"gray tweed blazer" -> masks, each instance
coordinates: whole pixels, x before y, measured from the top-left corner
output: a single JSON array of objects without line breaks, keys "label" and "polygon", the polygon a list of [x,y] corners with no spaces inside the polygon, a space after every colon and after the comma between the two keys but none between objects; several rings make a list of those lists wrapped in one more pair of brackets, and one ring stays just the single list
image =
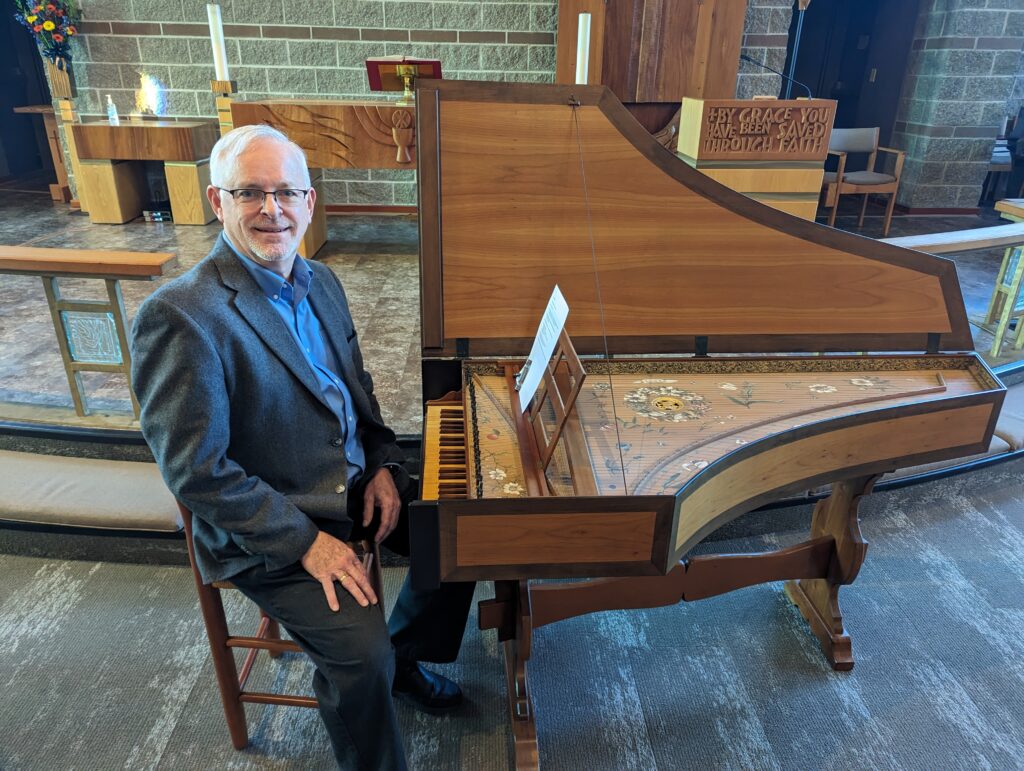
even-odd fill
[{"label": "gray tweed blazer", "polygon": [[[222,580],[262,561],[270,571],[298,562],[322,528],[344,538],[352,524],[347,514],[348,480],[338,421],[320,395],[313,373],[288,329],[222,236],[208,256],[184,275],[159,288],[142,305],[133,323],[131,337],[133,385],[141,406],[141,428],[171,492],[193,512],[197,563],[205,581]],[[344,291],[331,269],[311,260],[314,280],[308,297],[337,355],[358,416],[358,427],[366,455],[365,481],[384,463],[402,461],[393,433],[382,421],[371,378],[365,370]]]}]

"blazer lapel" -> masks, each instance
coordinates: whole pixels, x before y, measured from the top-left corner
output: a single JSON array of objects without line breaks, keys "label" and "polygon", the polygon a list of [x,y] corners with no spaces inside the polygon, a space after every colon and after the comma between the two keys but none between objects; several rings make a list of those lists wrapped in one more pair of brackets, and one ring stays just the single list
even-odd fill
[{"label": "blazer lapel", "polygon": [[322,328],[333,347],[342,370],[341,374],[353,397],[357,402],[358,411],[364,415],[372,417],[372,410],[356,371],[351,346],[346,338],[345,325],[338,323],[339,319],[345,318],[348,314],[338,298],[315,275],[308,297]]},{"label": "blazer lapel", "polygon": [[257,284],[241,264],[229,246],[220,239],[212,255],[225,285],[235,291],[234,304],[241,315],[265,344],[316,398],[328,407],[318,383],[309,365],[282,319],[273,309]]}]

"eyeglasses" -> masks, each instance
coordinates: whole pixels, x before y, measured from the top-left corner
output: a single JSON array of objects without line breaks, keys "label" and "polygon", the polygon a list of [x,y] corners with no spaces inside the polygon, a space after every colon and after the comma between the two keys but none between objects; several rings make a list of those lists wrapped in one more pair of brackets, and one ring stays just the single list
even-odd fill
[{"label": "eyeglasses", "polygon": [[252,188],[228,189],[215,186],[218,190],[229,193],[237,204],[244,206],[263,206],[266,196],[271,194],[278,205],[283,208],[293,208],[301,205],[309,193],[309,189],[285,189],[270,191]]}]

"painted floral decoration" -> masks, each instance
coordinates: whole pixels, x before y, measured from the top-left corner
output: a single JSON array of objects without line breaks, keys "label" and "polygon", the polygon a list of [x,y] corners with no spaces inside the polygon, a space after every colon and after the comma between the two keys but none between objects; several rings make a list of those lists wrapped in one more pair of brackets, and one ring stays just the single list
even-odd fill
[{"label": "painted floral decoration", "polygon": [[660,421],[679,422],[699,419],[705,416],[711,405],[705,397],[697,393],[667,386],[656,387],[643,387],[627,393],[623,399],[625,404],[640,416]]},{"label": "painted floral decoration", "polygon": [[838,390],[835,386],[824,384],[813,384],[808,386],[809,390],[813,393],[833,393]]},{"label": "painted floral decoration", "polygon": [[500,481],[505,479],[507,475],[506,471],[503,468],[497,467],[492,469],[488,472],[488,476],[493,480]]},{"label": "painted floral decoration", "polygon": [[851,378],[849,381],[851,385],[857,386],[860,390],[877,389],[884,391],[891,387],[890,381],[876,376],[865,376],[863,377]]},{"label": "painted floral decoration", "polygon": [[71,60],[70,38],[78,34],[78,26],[80,22],[80,10],[75,0],[54,0],[50,2],[37,2],[37,0],[15,0],[16,12],[13,17],[31,32],[44,57],[63,67],[63,63]]},{"label": "painted floral decoration", "polygon": [[511,482],[504,485],[502,489],[505,494],[510,495],[520,495],[526,490],[521,485],[515,482]]}]

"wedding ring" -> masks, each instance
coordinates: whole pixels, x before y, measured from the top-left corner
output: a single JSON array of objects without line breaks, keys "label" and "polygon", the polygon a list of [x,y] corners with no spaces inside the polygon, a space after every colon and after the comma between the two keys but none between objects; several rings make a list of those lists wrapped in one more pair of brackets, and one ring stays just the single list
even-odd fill
[{"label": "wedding ring", "polygon": [[339,581],[343,583],[349,576],[348,574],[344,573],[342,573],[339,579]]}]

